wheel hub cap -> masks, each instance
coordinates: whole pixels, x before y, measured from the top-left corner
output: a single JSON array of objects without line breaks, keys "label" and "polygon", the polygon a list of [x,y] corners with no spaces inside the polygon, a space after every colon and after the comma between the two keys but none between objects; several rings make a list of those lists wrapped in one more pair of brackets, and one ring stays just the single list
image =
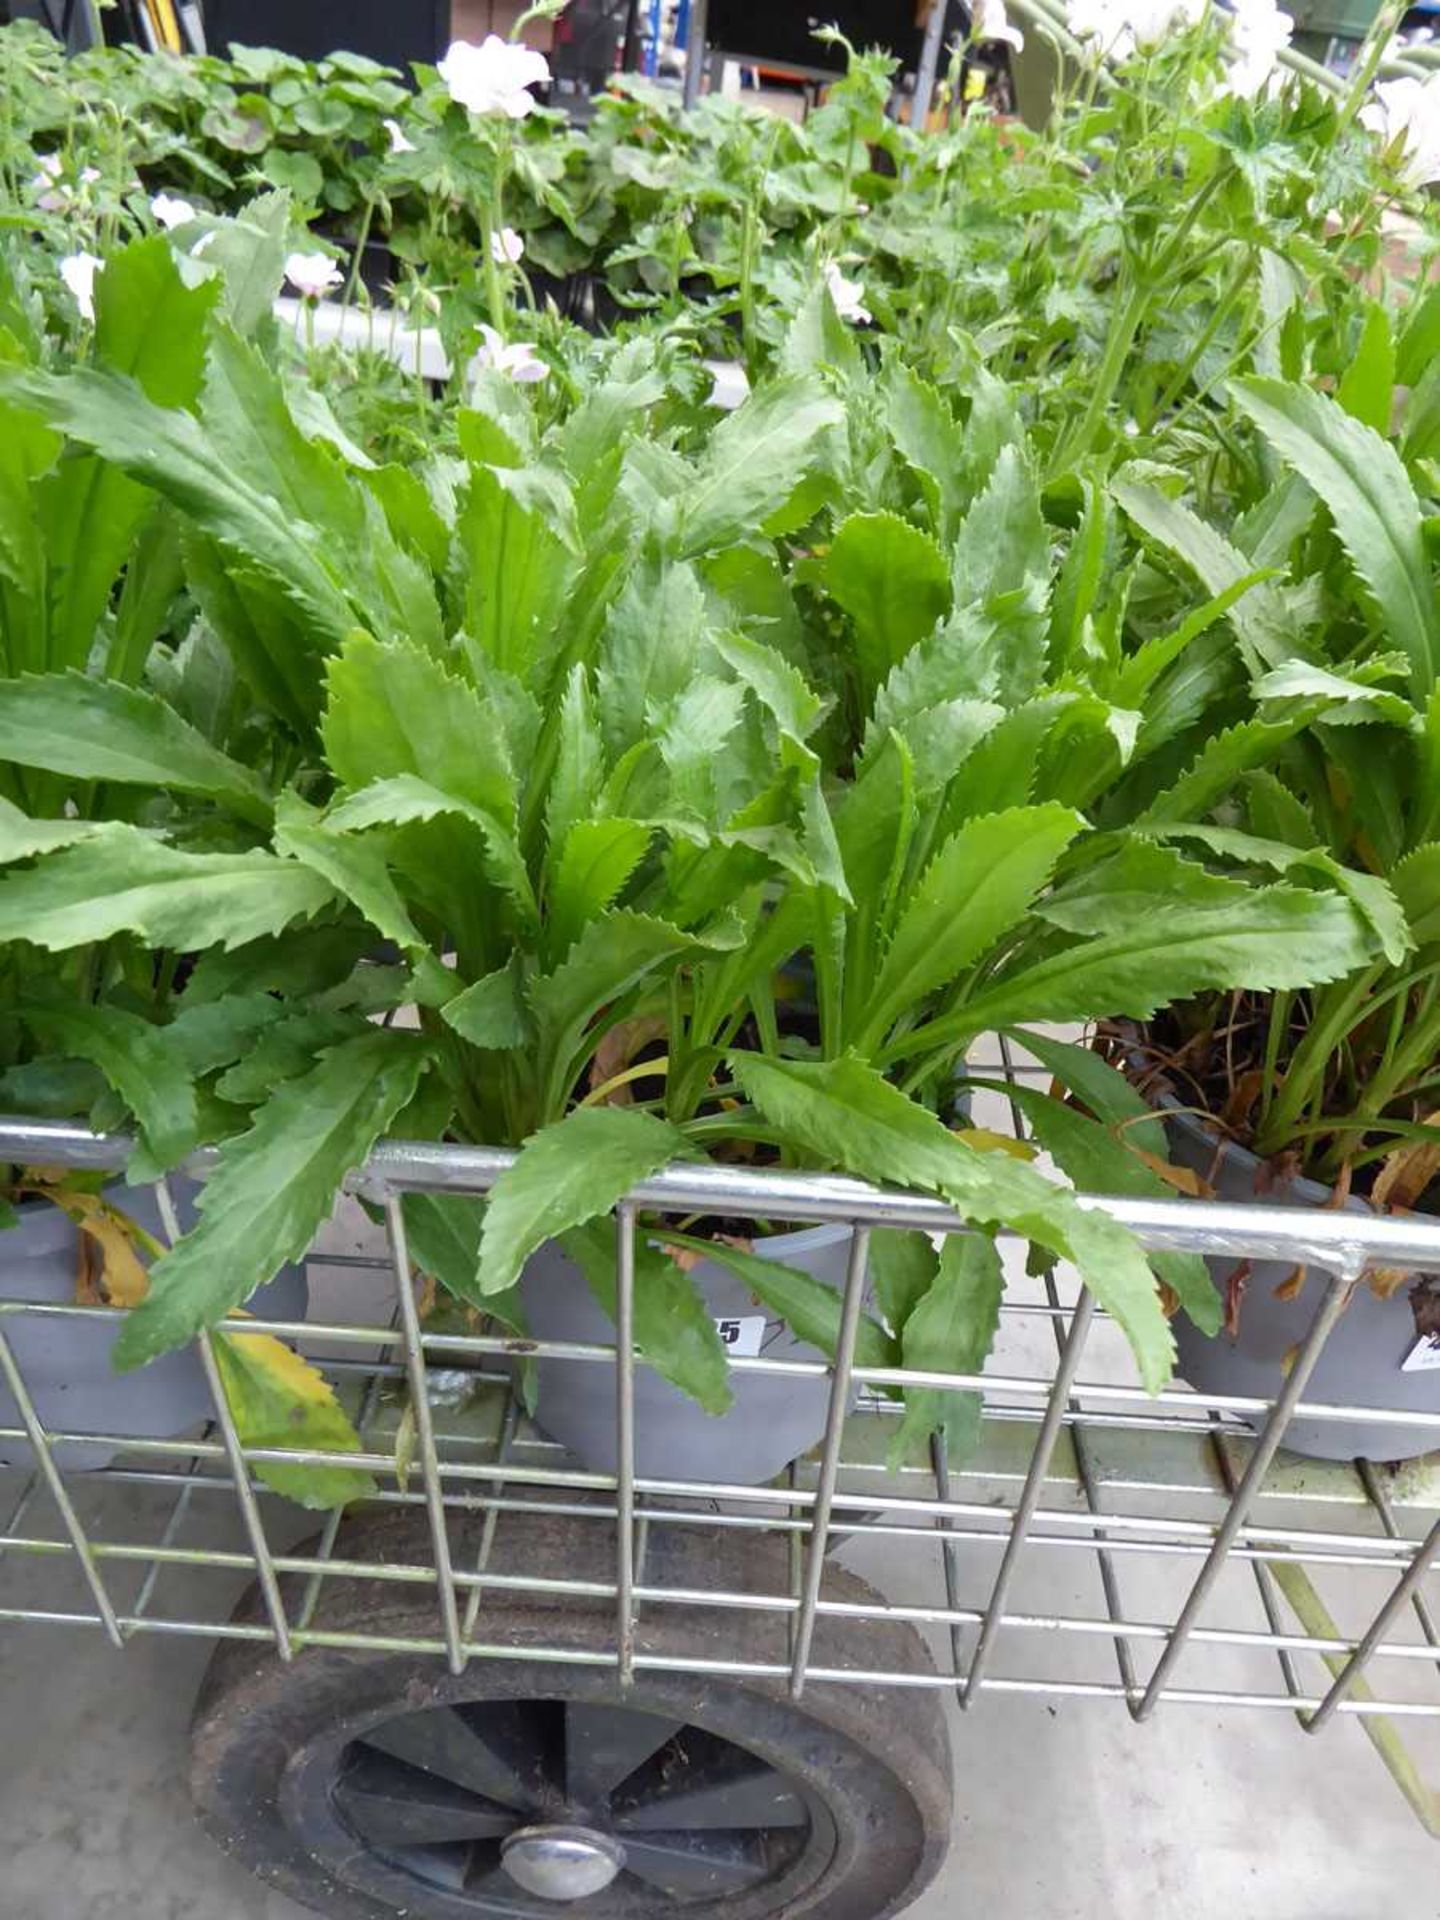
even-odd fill
[{"label": "wheel hub cap", "polygon": [[503,1869],[524,1891],[541,1898],[561,1902],[583,1899],[607,1888],[624,1866],[624,1845],[609,1836],[578,1826],[547,1825],[523,1828],[506,1837],[500,1853]]}]

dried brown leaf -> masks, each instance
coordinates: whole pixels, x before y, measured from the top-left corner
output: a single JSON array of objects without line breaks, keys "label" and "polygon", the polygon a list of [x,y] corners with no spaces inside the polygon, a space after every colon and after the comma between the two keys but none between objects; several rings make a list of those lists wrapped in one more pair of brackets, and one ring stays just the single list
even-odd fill
[{"label": "dried brown leaf", "polygon": [[1264,1084],[1265,1075],[1263,1068],[1253,1067],[1242,1072],[1235,1081],[1221,1115],[1221,1122],[1227,1132],[1238,1135],[1246,1132],[1252,1111]]},{"label": "dried brown leaf", "polygon": [[[663,1018],[648,1016],[618,1023],[603,1037],[593,1056],[589,1072],[589,1085],[592,1092],[626,1071],[644,1047],[667,1034],[667,1025]],[[613,1088],[606,1096],[603,1104],[628,1105],[634,1101],[630,1085]]]},{"label": "dried brown leaf", "polygon": [[[1414,1141],[1397,1148],[1384,1158],[1372,1188],[1371,1199],[1377,1210],[1400,1211],[1413,1207],[1440,1170],[1440,1144],[1426,1141]],[[1429,1126],[1440,1124],[1440,1110],[1424,1115],[1422,1124]]]},{"label": "dried brown leaf", "polygon": [[1232,1339],[1238,1339],[1240,1315],[1253,1264],[1249,1259],[1238,1261],[1226,1281],[1223,1331]]},{"label": "dried brown leaf", "polygon": [[1412,1270],[1392,1268],[1378,1268],[1369,1271],[1365,1277],[1370,1291],[1381,1301],[1389,1300],[1412,1280]]},{"label": "dried brown leaf", "polygon": [[1308,1268],[1302,1264],[1294,1266],[1285,1279],[1274,1288],[1274,1297],[1277,1301],[1292,1302],[1299,1298],[1306,1284]]},{"label": "dried brown leaf", "polygon": [[1215,1188],[1195,1170],[1178,1166],[1131,1143],[1127,1143],[1128,1150],[1169,1186],[1186,1195],[1206,1199],[1214,1197]]}]

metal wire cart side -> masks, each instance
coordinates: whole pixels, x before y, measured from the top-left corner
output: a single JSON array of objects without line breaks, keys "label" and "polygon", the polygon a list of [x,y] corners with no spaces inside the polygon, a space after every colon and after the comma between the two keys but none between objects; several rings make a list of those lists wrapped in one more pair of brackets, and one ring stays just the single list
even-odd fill
[{"label": "metal wire cart side", "polygon": [[[0,1298],[0,1375],[19,1412],[0,1444],[0,1622],[97,1628],[119,1649],[138,1634],[212,1635],[223,1643],[196,1722],[201,1817],[259,1871],[325,1912],[542,1913],[559,1897],[592,1914],[693,1911],[894,1913],[914,1898],[942,1857],[949,1785],[942,1699],[1018,1694],[1121,1703],[1139,1721],[1166,1705],[1289,1711],[1312,1733],[1342,1714],[1385,1728],[1440,1714],[1440,1644],[1425,1592],[1440,1543],[1440,1478],[1428,1457],[1401,1466],[1303,1461],[1281,1450],[1292,1417],[1354,1427],[1380,1410],[1311,1401],[1306,1391],[1321,1350],[1368,1267],[1440,1270],[1440,1227],[1417,1220],[1198,1201],[1093,1200],[1152,1248],[1307,1266],[1314,1313],[1276,1400],[1139,1388],[1117,1329],[1065,1272],[1013,1277],[992,1362],[982,1376],[864,1366],[855,1357],[872,1231],[895,1226],[940,1235],[966,1230],[942,1203],[837,1177],[677,1165],[643,1184],[618,1208],[615,1344],[518,1343],[498,1330],[432,1332],[421,1319],[400,1202],[412,1190],[482,1196],[511,1157],[500,1151],[387,1143],[351,1183],[386,1215],[384,1246],[313,1258],[385,1308],[271,1323],[324,1364],[363,1435],[361,1456],[244,1449],[229,1416],[208,1341],[198,1343],[215,1404],[203,1438],[98,1437],[116,1456],[95,1471],[63,1471],[67,1448],[97,1437],[42,1425],[7,1328],[110,1309]],[[637,1472],[634,1286],[637,1212],[646,1209],[849,1227],[848,1259],[835,1364],[756,1354],[731,1359],[736,1372],[829,1380],[824,1443],[772,1485],[671,1477]],[[548,1356],[612,1371],[617,1471],[586,1471],[530,1424],[515,1385],[520,1364]],[[889,1460],[898,1385],[980,1391],[986,1415],[974,1454]],[[370,1469],[377,1498],[322,1525],[258,1483],[256,1461],[299,1459]],[[122,1166],[127,1145],[54,1124],[0,1124],[0,1159],[95,1169]],[[233,1729],[255,1711],[271,1731],[285,1713],[284,1767]],[[224,1811],[244,1792],[266,1809],[244,1829]],[[872,1821],[871,1844],[846,1852],[850,1818]],[[1404,1416],[1440,1439],[1437,1411]],[[1330,1616],[1338,1581],[1355,1617]]]}]

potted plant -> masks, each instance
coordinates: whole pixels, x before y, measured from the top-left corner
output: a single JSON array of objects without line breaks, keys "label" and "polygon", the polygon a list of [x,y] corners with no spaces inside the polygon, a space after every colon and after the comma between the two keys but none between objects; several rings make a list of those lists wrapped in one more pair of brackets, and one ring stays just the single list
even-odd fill
[{"label": "potted plant", "polygon": [[[996,1023],[1137,1012],[1210,985],[1294,986],[1351,970],[1375,948],[1370,923],[1339,890],[1230,879],[1176,853],[1092,833],[1079,809],[1123,767],[1125,730],[1073,660],[1047,684],[1042,639],[1056,611],[1066,636],[1087,630],[1054,559],[1029,458],[1012,443],[948,494],[954,534],[934,633],[864,628],[855,730],[817,754],[826,699],[764,634],[772,612],[754,613],[756,542],[804,529],[844,484],[843,406],[814,374],[765,387],[685,456],[642,432],[654,389],[622,367],[556,422],[496,372],[458,428],[466,467],[434,491],[400,473],[376,477],[297,429],[281,384],[221,320],[210,326],[208,385],[195,411],[164,406],[93,371],[6,376],[9,397],[167,497],[186,516],[192,584],[243,678],[295,745],[266,781],[267,829],[234,817],[211,831],[227,853],[162,857],[120,819],[99,827],[109,883],[103,902],[74,851],[42,855],[0,884],[0,932],[66,950],[78,924],[153,938],[163,917],[234,997],[268,986],[279,933],[303,916],[393,942],[399,965],[345,974],[352,1005],[417,1004],[421,1033],[296,1027],[288,1074],[221,1151],[198,1227],[158,1264],[117,1348],[130,1365],[187,1339],[305,1247],[345,1173],[388,1128],[523,1148],[476,1223],[436,1199],[406,1207],[415,1251],[460,1298],[516,1324],[561,1247],[603,1304],[614,1282],[597,1222],[636,1181],[677,1155],[740,1155],[928,1186],[986,1230],[1006,1225],[1077,1265],[1129,1334],[1147,1385],[1167,1377],[1172,1346],[1154,1275],[1133,1241],[1035,1170],[948,1126],[956,1067],[973,1037]],[[650,1369],[700,1403],[690,1435],[656,1430],[672,1471],[685,1445],[714,1449],[711,1419],[732,1392],[705,1287],[727,1275],[818,1345],[834,1339],[835,1280],[660,1220],[643,1230],[636,1336]],[[935,1262],[915,1243],[882,1250],[864,1352],[979,1366],[998,1311],[998,1260],[984,1232]],[[853,562],[894,531],[846,517],[813,590],[835,590],[842,533]],[[790,1018],[776,976],[798,954],[814,980],[814,1007]],[[921,1394],[907,1435],[971,1411]],[[59,732],[73,694],[51,678],[32,691]],[[1192,1261],[1167,1275],[1206,1314],[1204,1277]],[[1184,643],[1131,667],[1144,687]],[[163,792],[172,777],[158,752],[143,772]],[[917,485],[892,441],[896,487]]]},{"label": "potted plant", "polygon": [[[1190,828],[1190,837],[1269,871],[1322,873],[1346,887],[1370,918],[1382,945],[1365,965],[1309,993],[1204,997],[1116,1040],[1117,1056],[1162,1114],[1171,1157],[1219,1197],[1314,1207],[1433,1208],[1437,1134],[1433,1093],[1440,1042],[1434,1002],[1436,810],[1432,745],[1440,608],[1425,516],[1434,509],[1424,381],[1435,298],[1414,303],[1396,335],[1374,309],[1346,382],[1334,397],[1278,380],[1240,380],[1234,396],[1259,436],[1247,474],[1243,530],[1269,524],[1268,553],[1289,578],[1270,589],[1294,622],[1295,657],[1276,665],[1255,662],[1260,720],[1229,754],[1234,781],[1223,823]],[[1286,1443],[1320,1456],[1393,1458],[1429,1449],[1430,1436],[1398,1416],[1440,1405],[1431,1373],[1420,1370],[1434,1329],[1432,1281],[1425,1275],[1372,1273],[1331,1335],[1313,1377],[1309,1397],[1394,1411],[1368,1424],[1299,1420]],[[1271,1397],[1316,1307],[1318,1281],[1272,1263],[1211,1263],[1226,1300],[1225,1337],[1209,1343],[1180,1331],[1181,1370],[1197,1387]],[[1398,431],[1389,432],[1396,386],[1417,382]]]},{"label": "potted plant", "polygon": [[[7,708],[0,729],[0,865],[11,874],[39,856],[66,854],[73,877],[88,870],[95,911],[70,922],[58,958],[42,913],[7,932],[0,978],[0,1108],[42,1118],[84,1117],[103,1130],[133,1128],[137,1139],[122,1181],[22,1164],[0,1166],[0,1257],[7,1299],[137,1307],[168,1238],[193,1226],[204,1201],[199,1184],[179,1170],[193,1149],[243,1125],[246,1106],[270,1090],[265,1034],[291,1011],[275,992],[226,997],[223,962],[196,960],[197,944],[152,893],[153,925],[115,911],[106,839],[120,833],[153,885],[168,871],[208,876],[217,887],[245,887],[246,855],[214,852],[217,833],[254,834],[271,817],[265,788],[278,742],[237,691],[231,667],[181,594],[180,527],[167,503],[7,404],[5,430],[24,457],[5,496],[3,539],[9,565],[0,620]],[[58,1431],[152,1437],[180,1435],[214,1410],[198,1353],[185,1346],[139,1380],[114,1373],[115,1321],[18,1314],[5,1327],[43,1423]],[[97,277],[91,350],[96,379],[124,379],[153,402],[186,405],[199,393],[207,323],[219,286],[184,287],[168,242],[158,235],[125,248]],[[216,1336],[217,1361],[240,1432],[258,1444],[291,1430],[342,1449],[358,1445],[323,1379],[277,1339],[259,1333]],[[369,1487],[368,1475],[280,1467],[261,1472],[309,1504],[333,1504]],[[300,1268],[284,1264],[249,1304],[259,1317],[303,1319],[308,1295]],[[103,1466],[115,1447],[72,1439],[55,1449],[61,1467]],[[48,349],[32,327],[9,338],[35,364]],[[134,327],[136,313],[164,314],[163,340]],[[11,314],[22,323],[31,312],[22,288],[9,286]],[[0,1394],[0,1425],[19,1423],[9,1391]],[[7,1459],[29,1457],[25,1443],[5,1442]],[[154,1184],[166,1180],[170,1216]]]}]

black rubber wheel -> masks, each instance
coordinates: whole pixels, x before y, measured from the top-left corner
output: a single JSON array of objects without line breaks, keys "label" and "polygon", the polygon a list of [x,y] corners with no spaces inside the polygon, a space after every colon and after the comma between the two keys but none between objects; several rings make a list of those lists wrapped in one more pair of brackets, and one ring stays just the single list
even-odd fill
[{"label": "black rubber wheel", "polygon": [[[828,1920],[880,1920],[909,1906],[941,1867],[953,1814],[949,1745],[938,1691],[920,1687],[812,1683],[796,1703],[780,1681],[642,1671],[623,1695],[610,1668],[516,1658],[474,1659],[455,1677],[435,1655],[310,1647],[286,1667],[263,1643],[225,1641],[212,1660],[193,1721],[191,1784],[199,1820],[224,1850],[305,1906],[347,1920],[535,1920],[567,1910],[581,1920],[750,1920],[814,1913]],[[646,1584],[778,1593],[788,1591],[788,1559],[781,1540],[736,1529],[668,1526],[651,1535]],[[773,1612],[648,1604],[640,1615],[637,1652],[768,1663],[786,1660],[785,1622]],[[489,1590],[477,1635],[513,1650],[546,1643],[606,1651],[614,1645],[611,1601]],[[613,1578],[613,1533],[605,1523],[506,1514],[510,1566],[538,1577]],[[315,1628],[405,1639],[437,1635],[433,1587],[328,1579]],[[934,1670],[924,1643],[906,1623],[819,1617],[813,1664],[927,1674]],[[348,1524],[336,1545],[337,1559],[425,1564],[429,1538],[418,1515],[390,1513]],[[878,1596],[853,1574],[827,1567],[825,1596],[874,1604]],[[478,1529],[451,1523],[456,1565],[472,1564]],[[253,1591],[236,1618],[264,1618]]]}]

